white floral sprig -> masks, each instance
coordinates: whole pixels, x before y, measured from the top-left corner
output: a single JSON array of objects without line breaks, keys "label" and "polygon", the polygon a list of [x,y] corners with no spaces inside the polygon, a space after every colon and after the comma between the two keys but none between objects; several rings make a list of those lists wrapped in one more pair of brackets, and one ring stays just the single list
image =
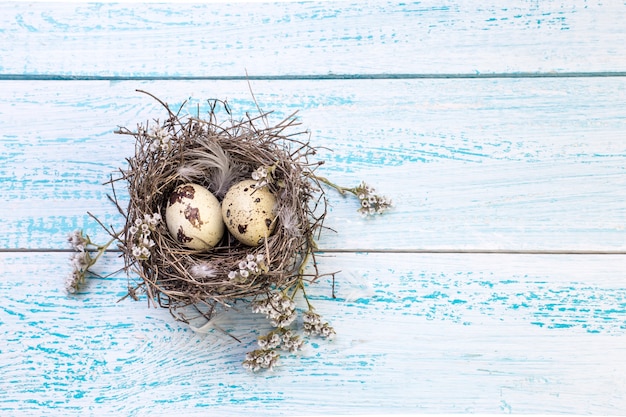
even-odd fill
[{"label": "white floral sprig", "polygon": [[304,335],[309,336],[319,336],[323,338],[328,338],[332,337],[335,333],[334,328],[330,326],[328,322],[322,322],[321,316],[313,311],[311,307],[311,309],[303,315],[303,325]]},{"label": "white floral sprig", "polygon": [[281,355],[276,351],[279,349],[294,353],[302,349],[304,342],[299,335],[295,334],[292,330],[283,328],[278,328],[264,336],[260,336],[257,340],[260,349],[255,350],[246,354],[246,357],[243,363],[243,367],[254,372],[264,369],[272,370],[277,363]]},{"label": "white floral sprig", "polygon": [[366,216],[368,215],[381,214],[388,210],[392,205],[392,201],[385,196],[377,195],[375,189],[364,182],[361,182],[361,184],[354,188],[354,193],[359,199],[361,203],[361,207],[357,211]]},{"label": "white floral sprig", "polygon": [[247,353],[244,361],[243,362],[243,367],[253,372],[256,372],[262,369],[272,370],[277,363],[280,356],[276,350],[272,349],[258,349]]},{"label": "white floral sprig", "polygon": [[154,240],[150,238],[151,232],[154,231],[157,225],[161,220],[161,216],[158,212],[151,215],[146,213],[143,218],[139,218],[135,219],[134,224],[129,230],[132,243],[132,255],[138,260],[147,260],[151,254],[151,249],[155,244]]},{"label": "white floral sprig", "polygon": [[374,188],[362,181],[358,186],[350,188],[340,186],[323,177],[312,175],[312,177],[338,191],[341,195],[352,194],[358,198],[361,205],[357,211],[364,216],[371,216],[377,214],[382,214],[394,206],[392,200],[384,196],[376,194],[376,190]]},{"label": "white floral sprig", "polygon": [[262,254],[252,255],[254,254],[248,254],[245,260],[240,261],[238,265],[238,269],[229,272],[228,277],[230,281],[236,284],[244,284],[250,282],[255,277],[262,273],[268,272],[268,267],[265,261],[265,256]]},{"label": "white floral sprig", "polygon": [[286,329],[297,317],[296,304],[287,294],[282,291],[276,291],[270,293],[266,298],[253,302],[252,307],[252,312],[263,314],[269,319],[272,326],[277,328],[264,336],[260,336],[257,340],[260,349],[247,353],[243,363],[243,367],[254,372],[264,369],[270,370],[274,368],[280,356],[276,349],[284,348],[289,351],[294,352],[302,347],[302,342],[297,335],[293,335],[291,330]]},{"label": "white floral sprig", "polygon": [[[254,372],[265,369],[272,370],[276,365],[280,357],[278,350],[294,353],[302,349],[305,341],[289,327],[297,318],[296,304],[293,299],[296,291],[289,297],[285,291],[273,291],[265,298],[252,303],[252,312],[264,314],[274,328],[268,334],[257,337],[257,343],[260,348],[246,354],[243,367]],[[336,331],[326,322],[322,322],[320,315],[314,312],[304,290],[301,281],[295,289],[302,289],[309,309],[303,316],[303,332],[305,336],[320,336],[324,338],[330,338]]]},{"label": "white floral sprig", "polygon": [[[70,258],[70,264],[72,267],[72,271],[66,279],[65,286],[66,291],[71,294],[77,293],[85,282],[90,268],[96,263],[112,243],[121,239],[121,233],[112,236],[111,240],[103,245],[99,245],[91,241],[89,235],[84,235],[82,230],[76,230],[69,234],[67,240],[70,245],[75,251]],[[155,230],[156,227],[161,220],[160,214],[155,213],[151,215],[147,214],[141,219],[136,219],[133,226],[129,229],[133,255],[139,260],[143,260],[148,259],[151,254],[151,248],[156,244],[150,237],[151,232]]]},{"label": "white floral sprig", "polygon": [[149,146],[149,150],[153,152],[161,151],[167,152],[171,149],[172,143],[172,135],[165,129],[161,127],[153,127],[150,134],[146,135],[151,139]]},{"label": "white floral sprig", "polygon": [[77,293],[86,280],[86,276],[90,269],[98,260],[106,250],[117,238],[116,236],[104,245],[98,245],[92,242],[88,235],[84,235],[82,230],[75,230],[68,235],[68,242],[75,251],[70,258],[70,264],[72,267],[72,271],[67,277],[65,283],[65,288],[68,294],[72,294]]},{"label": "white floral sprig", "polygon": [[257,313],[264,314],[273,327],[285,327],[289,325],[297,318],[296,303],[282,291],[276,291],[271,293],[267,298],[253,302],[252,307],[252,312]]}]

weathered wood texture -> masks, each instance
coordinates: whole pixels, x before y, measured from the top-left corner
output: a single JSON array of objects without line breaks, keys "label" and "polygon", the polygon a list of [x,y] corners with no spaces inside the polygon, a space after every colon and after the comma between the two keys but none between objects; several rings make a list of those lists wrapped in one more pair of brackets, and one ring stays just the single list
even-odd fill
[{"label": "weathered wood texture", "polygon": [[[0,415],[331,415],[425,413],[564,413],[614,415],[626,413],[626,254],[624,239],[626,186],[626,1],[549,1],[310,2],[277,4],[140,4],[0,3],[0,202],[0,391]],[[134,90],[146,89],[174,106],[186,100],[205,109],[205,98],[227,99],[237,115],[256,111],[245,73],[259,105],[277,121],[295,111],[324,164],[319,173],[347,186],[366,180],[394,200],[396,207],[382,218],[360,219],[355,202],[328,191],[330,206],[326,224],[338,232],[325,231],[319,239],[321,272],[336,272],[335,289],[327,276],[308,288],[318,310],[338,331],[334,342],[311,341],[300,355],[285,355],[277,371],[253,376],[242,369],[241,360],[265,329],[265,321],[242,310],[221,315],[216,323],[241,340],[241,344],[214,329],[202,335],[174,321],[167,311],[126,299],[127,276],[95,277],[78,297],[67,297],[62,287],[69,270],[66,233],[82,227],[98,241],[106,237],[86,211],[119,228],[121,219],[107,199],[105,182],[133,152],[134,143],[113,130],[166,115],[156,102]],[[97,265],[96,272],[105,276],[121,267],[114,252]]]},{"label": "weathered wood texture", "polygon": [[469,1],[457,0],[445,2],[431,0],[424,2],[387,2],[383,1],[200,5],[114,4],[71,4],[3,3],[0,7],[0,52],[0,74],[27,75],[188,77],[241,76],[245,71],[254,76],[277,76],[345,74],[355,76],[378,74],[480,74],[522,72],[547,74],[557,72],[626,72],[626,27],[623,23],[626,6],[623,1]]},{"label": "weathered wood texture", "polygon": [[[221,412],[302,415],[325,414],[442,412],[620,414],[626,407],[624,299],[624,256],[430,255],[342,254],[322,257],[320,268],[345,270],[336,284],[337,299],[331,299],[331,284],[323,280],[309,289],[319,311],[330,312],[338,334],[334,342],[312,342],[300,355],[283,357],[281,369],[269,375],[250,376],[240,365],[240,358],[254,346],[255,338],[265,329],[257,317],[241,313],[220,318],[219,324],[242,340],[241,345],[215,331],[203,337],[172,321],[165,309],[148,309],[144,303],[116,300],[125,294],[126,279],[94,279],[79,297],[68,298],[58,286],[59,276],[65,274],[66,254],[1,254],[5,270],[1,284],[4,300],[0,307],[3,367],[1,413],[12,416],[18,408],[36,414],[47,409],[66,415],[81,411],[95,415],[158,415]],[[98,270],[106,274],[118,267],[112,256]]]},{"label": "weathered wood texture", "polygon": [[[301,130],[309,129],[312,143],[320,148],[318,158],[326,162],[319,172],[341,184],[356,185],[363,178],[394,199],[397,207],[385,218],[362,220],[356,213],[357,203],[328,191],[332,211],[326,225],[338,231],[325,233],[319,243],[323,249],[392,250],[576,250],[613,251],[626,249],[623,237],[626,209],[624,205],[626,138],[626,114],[620,109],[626,95],[626,78],[441,80],[257,81],[250,83],[262,108],[277,111],[272,116],[275,122],[300,109]],[[0,241],[5,248],[65,248],[65,234],[70,228],[85,227],[93,236],[105,236],[85,212],[97,212],[107,223],[120,224],[121,218],[105,196],[112,191],[102,185],[133,152],[133,140],[112,133],[120,125],[134,128],[138,122],[167,115],[154,100],[133,90],[138,87],[153,92],[176,107],[191,96],[191,103],[203,104],[201,99],[211,97],[228,98],[235,112],[256,112],[246,81],[72,82],[65,81],[29,83],[5,81],[0,106],[5,117],[4,150],[0,174],[7,185],[0,192],[10,208],[0,226]]]}]

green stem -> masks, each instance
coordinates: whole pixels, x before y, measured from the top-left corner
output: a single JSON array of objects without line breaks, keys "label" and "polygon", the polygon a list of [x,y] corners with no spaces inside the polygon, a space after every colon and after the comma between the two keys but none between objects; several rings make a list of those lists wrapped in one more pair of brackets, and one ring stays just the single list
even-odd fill
[{"label": "green stem", "polygon": [[94,265],[98,260],[106,251],[110,245],[114,242],[120,238],[121,232],[111,238],[106,244],[102,245],[96,245],[98,250],[98,254],[91,260],[90,266]]},{"label": "green stem", "polygon": [[356,192],[354,188],[343,187],[336,184],[324,177],[318,176],[313,174],[309,174],[310,176],[320,182],[329,186],[333,188],[337,191],[342,195],[344,195],[348,192],[356,195]]},{"label": "green stem", "polygon": [[308,306],[309,310],[312,310],[313,308],[307,296],[303,280],[304,271],[308,262],[309,258],[311,257],[311,253],[315,246],[315,242],[311,239],[305,255],[298,270],[298,279],[296,284],[290,297],[293,301],[299,289],[301,290],[304,298]]},{"label": "green stem", "polygon": [[302,280],[300,280],[299,283],[299,288],[302,290],[303,296],[307,304],[309,311],[313,310],[313,307],[309,300],[307,295],[306,292],[305,287]]},{"label": "green stem", "polygon": [[304,274],[304,271],[311,255],[310,249],[308,249],[304,257],[298,270],[298,275],[301,279]]}]

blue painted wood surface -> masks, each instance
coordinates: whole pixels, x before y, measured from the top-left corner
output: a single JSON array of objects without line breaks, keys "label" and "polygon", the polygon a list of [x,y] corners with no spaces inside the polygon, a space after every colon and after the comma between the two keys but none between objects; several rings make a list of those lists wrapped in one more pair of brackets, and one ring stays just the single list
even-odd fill
[{"label": "blue painted wood surface", "polygon": [[[624,241],[626,182],[626,2],[434,1],[422,2],[301,2],[258,4],[140,4],[6,3],[0,4],[0,202],[0,405],[0,415],[322,415],[453,413],[626,414],[626,245]],[[86,211],[118,227],[123,222],[107,199],[105,182],[134,150],[133,142],[112,132],[119,126],[131,126],[165,115],[157,103],[134,91],[139,87],[171,103],[202,104],[206,98],[226,98],[238,115],[256,110],[250,87],[259,105],[279,119],[295,111],[325,163],[320,172],[347,186],[365,180],[395,200],[396,208],[379,219],[360,219],[354,202],[329,192],[328,231],[319,238],[321,271],[337,272],[333,299],[332,281],[326,277],[308,288],[317,308],[338,332],[333,342],[311,340],[302,354],[286,355],[273,373],[251,375],[240,366],[243,357],[266,328],[263,320],[245,310],[220,314],[215,324],[240,338],[241,344],[212,328],[201,334],[173,320],[167,311],[125,298],[128,277],[91,278],[83,293],[68,297],[62,285],[70,270],[66,234],[81,227],[97,240],[107,239]],[[116,253],[111,253],[95,268],[102,277],[122,267]]]}]

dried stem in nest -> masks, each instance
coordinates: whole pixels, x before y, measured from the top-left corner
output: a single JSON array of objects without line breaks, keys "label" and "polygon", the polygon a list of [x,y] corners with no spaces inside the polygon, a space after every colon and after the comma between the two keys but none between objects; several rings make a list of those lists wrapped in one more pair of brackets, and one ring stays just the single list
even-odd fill
[{"label": "dried stem in nest", "polygon": [[[319,165],[308,160],[316,151],[307,140],[299,139],[305,132],[288,133],[298,125],[294,113],[272,127],[269,123],[267,112],[237,120],[231,118],[224,123],[218,123],[216,109],[221,105],[231,114],[227,103],[216,100],[210,101],[208,118],[182,117],[159,99],[151,95],[165,107],[169,117],[160,125],[157,119],[151,125],[139,126],[135,132],[122,127],[117,133],[133,136],[135,140],[135,156],[127,158],[128,168],[120,171],[121,176],[110,182],[125,181],[129,192],[129,202],[125,213],[126,225],[120,240],[126,269],[138,274],[140,282],[128,291],[133,294],[141,287],[153,304],[168,308],[178,320],[187,321],[184,316],[176,312],[180,307],[195,306],[209,318],[217,306],[230,306],[238,300],[267,293],[271,290],[294,288],[303,282],[305,265],[314,253],[316,234],[320,231],[326,212],[326,198],[313,173]],[[277,198],[277,227],[261,246],[252,248],[241,244],[227,233],[217,246],[206,252],[193,251],[182,246],[171,236],[162,222],[154,227],[150,236],[154,243],[148,256],[137,257],[133,241],[132,227],[137,221],[156,214],[164,218],[166,203],[171,192],[180,184],[193,182],[204,186],[221,200],[231,184],[250,177],[260,166],[271,169],[271,181],[266,185]],[[266,268],[246,281],[234,281],[228,277],[248,255],[263,255]],[[313,256],[314,276],[307,277],[314,281],[319,275]]]}]

